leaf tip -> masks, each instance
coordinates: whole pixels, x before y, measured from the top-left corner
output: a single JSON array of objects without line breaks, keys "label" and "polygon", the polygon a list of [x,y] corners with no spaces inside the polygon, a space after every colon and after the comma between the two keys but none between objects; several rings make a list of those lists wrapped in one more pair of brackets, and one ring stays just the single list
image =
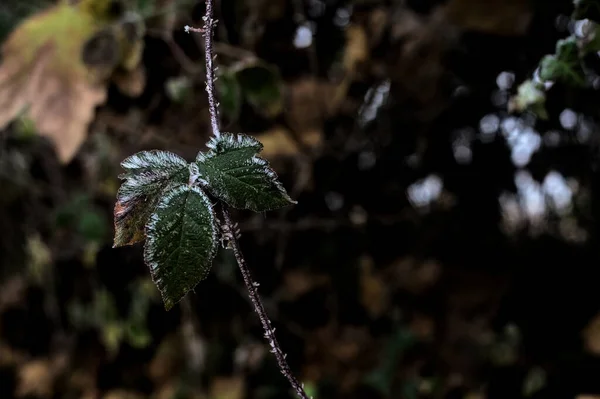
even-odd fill
[{"label": "leaf tip", "polygon": [[126,243],[122,240],[120,235],[118,233],[119,230],[117,228],[116,231],[113,241],[112,248],[118,248],[126,245]]},{"label": "leaf tip", "polygon": [[291,198],[291,196],[283,189],[282,193],[284,198],[284,199],[289,203],[283,206],[297,205],[298,203],[298,201]]},{"label": "leaf tip", "polygon": [[163,298],[164,308],[165,306],[165,311],[170,311],[173,307],[175,304],[175,302],[169,299],[165,298]]},{"label": "leaf tip", "polygon": [[278,182],[279,188],[280,191],[284,200],[288,202],[288,204],[283,205],[283,207],[293,205],[297,205],[298,203],[298,201],[291,198],[291,197],[285,189],[282,184]]}]

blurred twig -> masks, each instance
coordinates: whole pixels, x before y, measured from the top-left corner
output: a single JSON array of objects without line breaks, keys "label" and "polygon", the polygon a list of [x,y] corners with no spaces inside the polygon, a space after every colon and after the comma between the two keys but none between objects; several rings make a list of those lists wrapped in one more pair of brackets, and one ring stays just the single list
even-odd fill
[{"label": "blurred twig", "polygon": [[377,215],[367,216],[364,220],[356,219],[349,217],[327,218],[309,217],[295,221],[281,220],[282,219],[273,220],[255,219],[240,224],[240,230],[243,232],[250,232],[266,230],[272,230],[281,233],[296,231],[302,231],[315,230],[330,231],[345,227],[362,228],[369,224],[392,225],[402,222],[411,221],[417,222],[419,219],[416,211],[411,208],[397,214],[391,215]]}]

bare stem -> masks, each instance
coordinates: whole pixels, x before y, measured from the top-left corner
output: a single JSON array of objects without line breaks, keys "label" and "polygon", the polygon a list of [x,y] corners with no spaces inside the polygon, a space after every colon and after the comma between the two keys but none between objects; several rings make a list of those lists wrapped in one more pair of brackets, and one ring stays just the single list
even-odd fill
[{"label": "bare stem", "polygon": [[214,64],[214,61],[216,57],[213,50],[213,31],[217,21],[213,19],[213,0],[206,0],[206,12],[203,18],[204,22],[204,25],[202,29],[186,26],[185,29],[188,32],[199,32],[203,33],[205,40],[205,52],[206,74],[206,87],[212,131],[215,137],[219,137],[220,133],[218,109],[218,103],[215,98],[215,84],[216,78],[215,74],[216,68]]},{"label": "bare stem", "polygon": [[[275,335],[275,331],[261,301],[257,291],[258,284],[253,281],[249,269],[241,252],[237,238],[237,229],[231,219],[226,205],[222,204],[224,223],[224,234],[227,239],[236,259],[248,291],[249,296],[262,325],[266,338],[277,361],[280,371],[287,379],[300,399],[309,399],[302,385],[292,373],[286,360],[286,356],[281,349]],[[216,22],[213,18],[213,0],[206,0],[206,13],[204,17],[204,27],[200,29],[188,26],[184,27],[187,32],[200,32],[204,34],[205,42],[206,84],[206,89],[208,96],[209,110],[213,135],[218,138],[220,134],[218,115],[218,104],[215,98],[215,72],[213,44],[213,30]]]},{"label": "bare stem", "polygon": [[292,373],[286,360],[286,356],[282,351],[276,338],[274,329],[261,301],[257,291],[258,283],[253,281],[251,274],[240,249],[236,234],[236,228],[233,223],[226,207],[224,205],[223,210],[223,214],[225,226],[225,233],[240,269],[242,275],[255,311],[258,315],[265,333],[265,337],[268,341],[271,348],[271,353],[273,353],[277,361],[280,371],[287,379],[298,396],[303,399],[309,399],[302,386]]}]

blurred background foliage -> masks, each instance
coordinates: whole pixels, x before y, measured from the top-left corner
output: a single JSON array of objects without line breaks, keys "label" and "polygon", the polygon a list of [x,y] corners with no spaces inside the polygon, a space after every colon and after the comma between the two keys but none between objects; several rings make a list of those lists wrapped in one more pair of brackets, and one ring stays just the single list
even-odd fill
[{"label": "blurred background foliage", "polygon": [[[265,144],[264,151],[298,206],[266,214],[237,213],[242,233],[241,244],[294,372],[316,398],[600,398],[600,282],[599,87],[598,25],[600,9],[598,1],[487,0],[219,0],[217,6],[218,89],[224,130],[252,134]],[[0,135],[0,394],[4,398],[196,399],[286,398],[292,397],[271,356],[230,252],[221,253],[209,278],[172,311],[165,312],[142,258],[142,246],[112,249],[112,214],[122,159],[137,151],[159,147],[192,159],[208,139],[209,123],[205,92],[202,36],[185,34],[185,24],[200,26],[205,4],[191,0],[126,0],[127,18],[113,20],[107,29],[84,38],[71,35],[88,71],[110,64],[107,75],[83,93],[106,92],[106,97],[85,103],[94,110],[89,126],[75,135],[76,145],[59,131],[43,135],[35,120],[62,121],[61,116],[79,114],[74,96],[50,97],[56,108],[30,119],[24,107]],[[0,41],[28,17],[54,6],[54,2],[3,0],[0,5]],[[17,70],[22,81],[37,81],[41,89],[71,87],[51,84],[58,75],[19,66],[19,54],[7,62],[3,48],[0,73]],[[0,79],[0,98],[22,98],[17,87]],[[72,159],[59,156],[63,144],[77,149]],[[112,65],[117,44],[122,66]],[[41,96],[28,95],[33,109]]]}]

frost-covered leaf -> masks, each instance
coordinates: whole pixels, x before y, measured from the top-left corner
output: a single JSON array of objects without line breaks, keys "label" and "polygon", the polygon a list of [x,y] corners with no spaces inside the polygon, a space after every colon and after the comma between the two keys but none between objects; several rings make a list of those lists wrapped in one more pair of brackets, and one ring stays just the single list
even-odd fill
[{"label": "frost-covered leaf", "polygon": [[251,136],[240,134],[223,133],[219,138],[212,138],[208,145],[209,151],[205,153],[199,153],[196,160],[199,168],[200,180],[213,195],[234,208],[245,209],[260,212],[279,208],[296,203],[290,197],[267,161],[257,156],[263,147],[261,143]]},{"label": "frost-covered leaf", "polygon": [[185,294],[192,289],[207,276],[217,249],[217,227],[211,202],[204,192],[198,187],[181,184],[175,186],[171,186],[161,199],[149,219],[146,229],[147,237],[144,254],[145,262],[149,266],[152,278],[160,291],[167,311],[182,299]]},{"label": "frost-covered leaf", "polygon": [[144,227],[164,188],[171,182],[186,183],[188,176],[188,164],[184,159],[172,153],[164,151],[142,151],[127,158],[120,164],[126,171],[118,177],[125,180],[119,189],[114,210],[115,234],[114,247],[133,244],[144,239]]},{"label": "frost-covered leaf", "polygon": [[121,167],[126,171],[118,177],[123,179],[149,172],[158,173],[169,173],[173,170],[187,167],[188,163],[182,158],[176,154],[166,151],[153,150],[151,151],[142,151],[128,157],[121,162]]}]

